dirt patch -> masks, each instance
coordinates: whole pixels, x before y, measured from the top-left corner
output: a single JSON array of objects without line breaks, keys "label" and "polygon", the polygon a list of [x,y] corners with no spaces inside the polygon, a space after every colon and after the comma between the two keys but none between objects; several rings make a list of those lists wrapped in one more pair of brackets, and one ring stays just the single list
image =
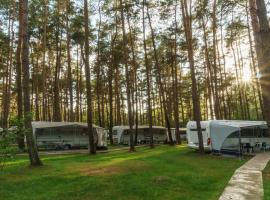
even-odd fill
[{"label": "dirt patch", "polygon": [[110,167],[94,168],[88,167],[90,168],[82,169],[81,172],[82,174],[88,176],[97,176],[108,175],[112,175],[117,174],[121,172],[121,169],[114,166],[113,168],[112,166]]},{"label": "dirt patch", "polygon": [[10,174],[8,175],[4,175],[0,176],[0,183],[2,181],[15,182],[20,181],[25,179],[25,177],[21,175]]},{"label": "dirt patch", "polygon": [[119,174],[123,173],[136,172],[149,169],[150,167],[149,165],[141,161],[129,161],[125,163],[120,163],[112,165],[98,166],[82,166],[78,169],[82,175],[87,176],[106,176]]}]

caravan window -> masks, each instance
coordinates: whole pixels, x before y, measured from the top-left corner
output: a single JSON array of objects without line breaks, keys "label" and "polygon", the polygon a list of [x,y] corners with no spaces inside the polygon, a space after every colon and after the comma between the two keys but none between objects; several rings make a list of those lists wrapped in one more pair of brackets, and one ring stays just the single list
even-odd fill
[{"label": "caravan window", "polygon": [[123,134],[126,135],[128,135],[128,130],[124,130]]},{"label": "caravan window", "polygon": [[270,137],[268,131],[268,129],[262,129],[261,132],[262,132],[262,136],[265,137]]},{"label": "caravan window", "polygon": [[36,134],[42,136],[40,135],[45,135],[44,130],[45,129],[37,129],[36,132]]},{"label": "caravan window", "polygon": [[238,138],[239,136],[239,131],[237,131],[233,132],[230,136],[229,134],[228,138]]},{"label": "caravan window", "polygon": [[117,135],[117,130],[113,130],[113,135]]},{"label": "caravan window", "polygon": [[163,135],[167,134],[166,133],[166,130],[160,130],[160,134]]},{"label": "caravan window", "polygon": [[251,138],[255,137],[254,134],[255,130],[253,129],[244,129],[242,130],[241,131],[241,137],[244,138]]}]

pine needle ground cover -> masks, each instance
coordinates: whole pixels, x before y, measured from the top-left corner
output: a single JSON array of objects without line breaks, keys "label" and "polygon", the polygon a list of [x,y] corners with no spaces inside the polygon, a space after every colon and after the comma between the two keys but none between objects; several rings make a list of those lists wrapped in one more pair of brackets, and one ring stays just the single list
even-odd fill
[{"label": "pine needle ground cover", "polygon": [[172,147],[166,146],[160,146],[150,150],[148,147],[138,148],[136,153],[130,153],[125,150],[116,152],[106,153],[101,153],[95,156],[76,154],[77,155],[49,156],[41,156],[44,164],[44,166],[36,168],[29,168],[27,156],[20,156],[8,162],[8,166],[0,175],[0,200],[27,200],[31,199],[38,200],[49,200],[53,199],[62,200],[82,200],[86,199],[93,200],[164,200],[172,200],[176,199],[187,200],[217,200],[235,170],[245,162],[245,160],[240,161],[235,158],[229,158],[210,155],[200,155],[190,150],[185,146]]},{"label": "pine needle ground cover", "polygon": [[264,189],[264,196],[265,200],[270,200],[270,163],[268,163],[268,164],[264,171],[263,172]]}]

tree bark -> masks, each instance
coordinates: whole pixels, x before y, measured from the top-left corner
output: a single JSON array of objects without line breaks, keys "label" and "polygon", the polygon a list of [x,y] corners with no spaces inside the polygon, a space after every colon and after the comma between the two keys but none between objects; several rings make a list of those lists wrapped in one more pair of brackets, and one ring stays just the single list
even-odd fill
[{"label": "tree bark", "polygon": [[146,4],[147,14],[147,16],[149,23],[151,34],[152,45],[153,47],[154,52],[154,56],[156,72],[156,77],[159,89],[161,96],[161,105],[163,105],[164,113],[164,115],[168,131],[170,145],[171,145],[175,144],[173,142],[171,130],[170,118],[168,112],[166,102],[165,92],[161,78],[161,69],[160,64],[158,58],[156,46],[155,39],[154,31],[152,27],[151,19],[150,17],[148,4]]},{"label": "tree bark", "polygon": [[96,154],[96,146],[94,140],[93,126],[92,113],[92,104],[91,85],[90,72],[89,55],[90,51],[89,50],[89,26],[88,7],[88,0],[84,0],[84,19],[85,23],[84,27],[85,31],[85,66],[86,80],[87,100],[87,119],[88,127],[89,143],[90,147],[89,149],[89,153],[94,154]]},{"label": "tree bark", "polygon": [[19,21],[21,22],[20,26],[22,27],[21,31],[22,41],[23,42],[22,49],[22,62],[23,80],[24,112],[24,123],[26,140],[30,163],[33,166],[38,166],[42,165],[42,162],[40,161],[36,145],[34,141],[32,130],[32,124],[31,126],[32,117],[30,101],[29,82],[30,81],[29,76],[29,47],[28,26],[28,0],[20,0],[21,8],[22,15],[19,15],[23,18]]},{"label": "tree bark", "polygon": [[66,22],[67,46],[67,55],[68,73],[67,82],[69,90],[69,121],[74,121],[73,103],[73,85],[72,74],[71,63],[70,46],[70,39],[69,22],[69,12],[70,0],[66,0]]},{"label": "tree bark", "polygon": [[22,134],[23,110],[23,105],[22,86],[22,56],[21,58],[22,50],[22,39],[23,27],[22,23],[23,15],[23,1],[21,0],[19,4],[19,24],[22,24],[19,26],[18,43],[16,55],[16,61],[17,59],[16,67],[16,71],[17,75],[16,76],[17,96],[17,111],[19,123],[18,124],[18,130],[19,128],[17,139],[20,150],[22,150],[25,148],[24,137],[23,132]]},{"label": "tree bark", "polygon": [[145,5],[146,1],[144,0],[143,1],[143,37],[144,57],[144,61],[146,70],[147,95],[148,113],[149,126],[150,138],[150,147],[153,148],[154,146],[153,137],[153,133],[152,129],[153,125],[152,108],[151,99],[151,81],[150,79],[151,69],[148,62],[147,48],[146,43],[145,26]]},{"label": "tree bark", "polygon": [[130,74],[128,64],[128,51],[126,34],[125,29],[125,24],[124,9],[124,5],[122,0],[120,0],[121,19],[122,25],[123,49],[125,70],[126,86],[127,101],[128,109],[128,120],[130,131],[129,129],[130,139],[130,151],[135,151],[134,141],[133,132],[133,118],[131,100],[131,93],[130,78]]},{"label": "tree bark", "polygon": [[[269,57],[270,53],[270,30],[269,23],[267,15],[266,5],[264,0],[256,0],[256,4],[254,0],[250,0],[250,8],[252,24],[255,41],[256,46],[256,50],[258,61],[258,65],[261,76],[260,80],[262,91],[263,100],[264,108],[265,118],[268,124],[268,126],[270,126],[270,115],[267,113],[270,113],[270,89],[269,85],[270,81],[270,61]],[[270,133],[270,129],[269,127],[268,132]]]},{"label": "tree bark", "polygon": [[[61,39],[59,43],[60,27],[60,15],[60,2],[57,2],[57,13],[58,17],[56,35],[56,60],[54,76],[54,93],[53,112],[53,121],[60,122],[61,120],[61,115],[60,103],[60,99],[59,80],[59,74],[61,62]],[[60,46],[59,44],[60,42]]]},{"label": "tree bark", "polygon": [[192,32],[192,20],[191,13],[188,13],[189,11],[187,4],[187,0],[181,0],[182,19],[183,19],[184,28],[186,40],[188,51],[188,57],[190,68],[192,84],[192,96],[193,108],[194,118],[196,122],[197,126],[198,133],[199,149],[200,153],[204,153],[204,149],[202,132],[201,125],[201,114],[200,101],[197,88],[197,83],[195,71],[194,56],[192,40],[193,39]]}]

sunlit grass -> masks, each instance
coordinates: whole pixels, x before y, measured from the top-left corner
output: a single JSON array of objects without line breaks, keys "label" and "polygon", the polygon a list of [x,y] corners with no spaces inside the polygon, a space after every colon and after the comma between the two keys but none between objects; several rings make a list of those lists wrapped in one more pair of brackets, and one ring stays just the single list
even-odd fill
[{"label": "sunlit grass", "polygon": [[264,199],[266,200],[270,200],[270,164],[269,162],[263,173],[264,189]]},{"label": "sunlit grass", "polygon": [[188,149],[184,146],[177,147],[163,146],[152,149],[146,147],[140,148],[134,153],[130,153],[126,150],[115,152],[99,154],[94,156],[78,154],[74,155],[66,155],[42,156],[44,166],[36,168],[32,168],[28,166],[28,160],[27,156],[20,156],[8,162],[8,166],[0,176],[0,198],[5,200],[14,199],[22,200],[27,199],[63,199],[67,200],[72,199],[116,200],[127,199],[133,200],[142,199],[149,200],[153,199],[157,200],[172,199],[201,199],[216,200],[223,190],[234,171],[237,168],[244,162],[234,158],[226,158],[209,155],[202,156]]}]

